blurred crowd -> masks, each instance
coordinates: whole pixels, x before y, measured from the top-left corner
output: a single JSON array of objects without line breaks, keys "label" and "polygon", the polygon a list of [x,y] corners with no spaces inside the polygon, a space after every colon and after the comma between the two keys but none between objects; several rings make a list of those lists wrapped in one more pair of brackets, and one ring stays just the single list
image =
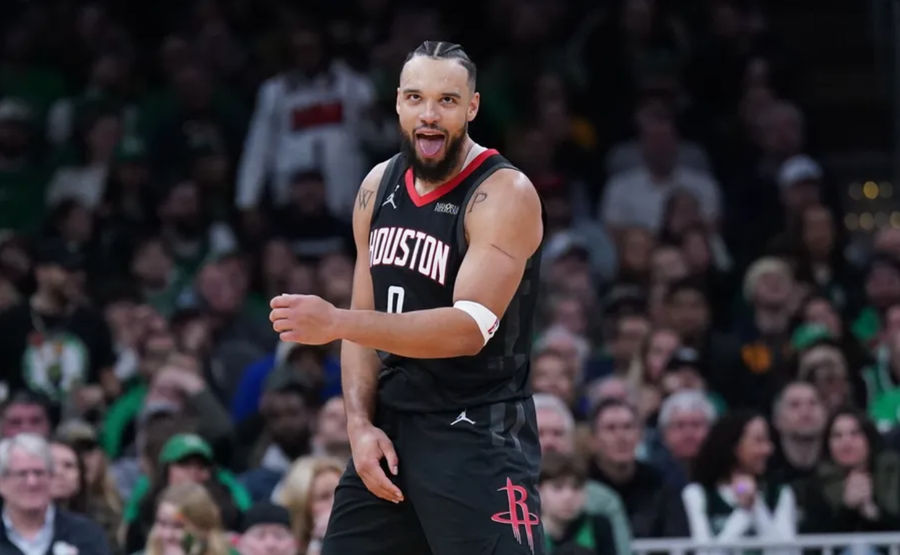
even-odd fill
[{"label": "blurred crowd", "polygon": [[540,485],[548,553],[627,553],[633,537],[786,538],[801,533],[900,530],[900,229],[879,228],[864,247],[850,246],[842,226],[841,189],[813,153],[790,52],[771,30],[762,0],[466,1],[442,8],[389,0],[292,3],[284,0],[116,2],[6,2],[0,11],[0,302],[0,495],[3,501],[0,553],[55,553],[226,554],[317,554],[335,486],[350,453],[340,385],[339,344],[315,347],[279,343],[267,319],[269,298],[285,292],[318,294],[342,308],[349,305],[354,256],[349,223],[355,191],[368,168],[395,153],[400,139],[394,109],[396,82],[405,54],[427,38],[460,41],[477,65],[482,108],[470,132],[479,143],[499,149],[534,181],[548,214],[541,265],[543,289],[531,370],[544,463]]}]

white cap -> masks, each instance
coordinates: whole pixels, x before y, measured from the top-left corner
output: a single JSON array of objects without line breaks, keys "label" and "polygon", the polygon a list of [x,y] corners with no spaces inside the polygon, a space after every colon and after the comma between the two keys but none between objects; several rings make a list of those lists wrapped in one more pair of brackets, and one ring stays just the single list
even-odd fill
[{"label": "white cap", "polygon": [[816,180],[821,179],[823,175],[823,171],[820,165],[809,156],[800,154],[792,157],[783,162],[779,170],[777,179],[778,183],[781,188],[787,188],[799,181],[808,180]]}]

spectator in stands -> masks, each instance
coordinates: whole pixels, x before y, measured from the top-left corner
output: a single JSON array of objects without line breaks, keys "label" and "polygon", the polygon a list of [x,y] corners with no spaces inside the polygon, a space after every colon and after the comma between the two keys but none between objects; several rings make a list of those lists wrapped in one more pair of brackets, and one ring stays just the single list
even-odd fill
[{"label": "spectator in stands", "polygon": [[[801,324],[820,326],[824,328],[844,353],[853,371],[854,379],[852,384],[860,389],[859,393],[866,390],[866,398],[871,399],[873,391],[869,390],[868,384],[863,381],[863,374],[857,371],[872,363],[872,356],[849,330],[836,305],[824,295],[814,293],[807,297],[798,310],[797,317]],[[880,349],[875,350],[877,356],[887,355],[887,349]],[[886,320],[890,321],[890,310],[888,308]],[[900,309],[895,315],[900,316]],[[885,328],[886,333],[890,325]],[[795,335],[799,328],[795,328]]]},{"label": "spectator in stands", "polygon": [[577,399],[575,370],[561,353],[552,349],[545,349],[532,355],[531,386],[535,393],[542,393],[551,394],[561,399],[570,407],[574,407]]},{"label": "spectator in stands", "polygon": [[804,517],[801,523],[801,530],[806,533],[821,533],[894,531],[900,528],[900,484],[896,478],[900,473],[900,456],[893,452],[882,450],[880,437],[876,429],[864,414],[853,409],[842,409],[833,414],[826,427],[827,444],[824,460],[802,489],[804,493]]},{"label": "spectator in stands", "polygon": [[769,466],[769,477],[775,484],[791,484],[810,475],[821,460],[827,412],[817,389],[807,382],[795,381],[787,384],[776,397],[774,404],[772,423],[777,433],[774,456]]},{"label": "spectator in stands", "polygon": [[169,252],[173,256],[178,270],[186,276],[194,276],[205,261],[221,256],[234,250],[237,243],[229,224],[219,221],[213,221],[197,184],[188,180],[183,180],[168,188],[159,199],[157,210],[160,222],[160,234]]},{"label": "spectator in stands", "polygon": [[174,259],[165,242],[161,237],[149,237],[139,241],[135,246],[130,264],[130,274],[139,290],[144,301],[163,316],[169,318],[175,311],[180,300],[180,296],[184,295],[190,283],[189,278],[181,269],[176,267]]},{"label": "spectator in stands", "polygon": [[572,456],[558,453],[549,453],[543,458],[538,486],[541,498],[541,517],[544,534],[545,552],[556,553],[574,546],[582,547],[590,553],[612,555],[616,554],[612,528],[610,523],[603,515],[591,514],[585,511],[587,473],[582,463]]},{"label": "spectator in stands", "polygon": [[669,397],[662,403],[658,420],[659,440],[651,445],[648,460],[664,478],[666,484],[674,491],[681,491],[689,482],[694,461],[716,417],[715,408],[703,393],[695,391],[682,391]]},{"label": "spectator in stands", "polygon": [[93,211],[99,206],[103,198],[107,178],[116,148],[122,134],[122,123],[118,114],[110,112],[99,114],[86,123],[79,133],[80,160],[78,165],[64,166],[56,171],[47,188],[47,203],[51,207],[68,198],[74,199],[89,210]]},{"label": "spectator in stands", "polygon": [[127,397],[121,398],[121,403],[111,408],[105,422],[102,438],[104,447],[111,456],[118,456],[123,448],[128,447],[131,439],[136,437],[135,427],[139,427],[141,418],[153,412],[165,411],[166,413],[196,424],[198,433],[220,449],[232,439],[233,428],[227,413],[206,381],[201,375],[196,358],[181,354],[170,353],[164,363],[154,372],[149,385],[137,384]]},{"label": "spectator in stands", "polygon": [[630,366],[639,354],[649,332],[651,324],[647,316],[640,312],[623,311],[612,317],[612,333],[607,342],[606,350],[612,364],[611,372],[617,375],[624,375],[628,373]]},{"label": "spectator in stands", "polygon": [[661,475],[651,466],[636,459],[636,450],[641,434],[637,411],[623,401],[611,400],[601,403],[595,410],[592,421],[592,436],[594,444],[593,463],[590,472],[593,478],[611,488],[619,494],[626,508],[634,537],[677,537],[686,535],[687,529],[683,509],[677,495],[666,486]]},{"label": "spectator in stands", "polygon": [[616,281],[620,283],[631,283],[641,285],[649,284],[651,269],[651,256],[656,245],[656,239],[651,230],[639,226],[623,227],[617,247],[618,260]]},{"label": "spectator in stands", "polygon": [[21,99],[6,97],[0,103],[0,194],[4,200],[0,208],[0,222],[16,231],[33,233],[40,229],[45,205],[44,193],[49,171],[40,163],[35,132],[36,123],[34,111]]},{"label": "spectator in stands", "polygon": [[[545,456],[552,453],[573,457],[577,456],[575,423],[571,412],[558,398],[551,395],[538,393],[534,398],[539,437],[542,452]],[[585,512],[604,516],[611,526],[617,554],[624,555],[630,552],[630,531],[628,518],[619,496],[608,487],[593,480],[588,479],[585,484],[586,496]]]},{"label": "spectator in stands", "polygon": [[350,445],[347,430],[346,413],[344,407],[343,397],[339,395],[330,398],[322,406],[317,416],[314,434],[310,441],[313,454],[330,456],[342,460],[350,460]]},{"label": "spectator in stands", "polygon": [[734,368],[728,384],[724,379],[713,383],[720,388],[731,406],[748,406],[767,411],[774,396],[787,374],[787,353],[789,353],[790,325],[799,300],[796,286],[790,266],[780,258],[766,257],[756,261],[747,269],[743,282],[743,296],[749,306],[749,311],[736,322],[735,332],[740,343],[738,368]]},{"label": "spectator in stands", "polygon": [[694,481],[683,490],[682,495],[693,540],[702,542],[727,541],[747,537],[784,541],[792,539],[796,532],[797,507],[794,494],[790,487],[766,483],[763,478],[767,463],[773,451],[765,419],[757,414],[749,411],[736,411],[725,415],[711,429],[695,461],[693,477]]},{"label": "spectator in stands", "polygon": [[295,173],[289,180],[289,194],[286,205],[280,210],[277,228],[278,235],[288,240],[295,256],[302,258],[318,258],[330,253],[344,251],[353,243],[346,224],[336,217],[326,202],[326,183],[322,173],[317,170],[308,169]]},{"label": "spectator in stands", "polygon": [[87,515],[87,499],[86,474],[83,461],[71,445],[58,441],[54,441],[49,444],[52,463],[52,470],[50,486],[51,497],[57,506],[72,512]]},{"label": "spectator in stands", "polygon": [[856,317],[852,325],[852,330],[855,336],[867,347],[873,347],[882,329],[886,311],[892,306],[900,303],[900,261],[889,254],[880,253],[876,252],[869,263],[864,284],[866,301],[866,305]]},{"label": "spectator in stands", "polygon": [[0,438],[10,438],[22,433],[27,433],[37,435],[46,439],[49,438],[52,428],[49,402],[43,395],[23,389],[13,392],[0,408]]},{"label": "spectator in stands", "polygon": [[238,546],[241,555],[298,555],[297,539],[293,535],[291,529],[290,514],[284,507],[267,502],[261,502],[253,505],[243,517],[241,525],[241,534]]},{"label": "spectator in stands", "polygon": [[[820,165],[807,155],[797,154],[785,160],[779,167],[776,179],[780,190],[781,203],[784,208],[786,226],[786,230],[802,230],[802,221],[804,213],[808,208],[818,205],[821,201],[823,171]],[[801,241],[806,241],[801,236]]]},{"label": "spectator in stands", "polygon": [[801,380],[809,382],[816,388],[828,412],[831,413],[841,407],[859,405],[865,405],[864,398],[858,403],[851,380],[850,370],[845,356],[836,343],[824,334],[817,337],[813,336],[807,339],[793,342],[798,345],[797,370],[796,376]]},{"label": "spectator in stands", "polygon": [[230,472],[216,465],[210,445],[196,434],[176,434],[167,441],[160,452],[157,467],[157,473],[152,479],[139,481],[136,485],[125,511],[124,522],[127,526],[125,549],[131,553],[144,544],[152,525],[154,511],[163,490],[168,487],[188,483],[200,484],[207,489],[218,507],[222,520],[229,529],[237,527],[241,515],[251,504],[249,494]]},{"label": "spectator in stands", "polygon": [[810,284],[814,290],[818,291],[831,302],[843,313],[858,309],[859,298],[857,285],[859,278],[844,257],[839,243],[833,214],[826,206],[815,204],[804,209],[800,215],[798,232],[795,236],[799,237],[793,250],[797,261],[797,280]]},{"label": "spectator in stands", "polygon": [[[285,238],[276,236],[268,240],[263,244],[256,267],[257,271],[254,277],[253,291],[250,296],[255,297],[254,302],[266,305],[270,299],[284,291],[294,291],[288,287],[289,276],[297,261],[289,241]],[[308,290],[295,291],[303,294],[313,293]]]},{"label": "spectator in stands", "polygon": [[119,384],[112,367],[115,362],[109,329],[101,316],[81,302],[78,275],[84,261],[81,255],[71,251],[58,240],[48,240],[40,245],[35,270],[37,289],[28,301],[0,313],[0,336],[5,338],[0,344],[0,363],[6,368],[21,368],[21,372],[8,372],[7,377],[12,388],[23,386],[44,393],[56,404],[73,401],[76,409],[84,412],[101,406],[106,398],[112,398],[119,394]]},{"label": "spectator in stands", "polygon": [[207,263],[201,270],[196,281],[197,303],[195,307],[203,311],[207,316],[213,335],[212,351],[210,355],[212,363],[218,370],[210,375],[212,386],[226,398],[230,398],[236,391],[243,369],[273,350],[278,337],[271,333],[269,324],[264,314],[256,311],[246,302],[250,277],[243,275],[243,270],[236,264],[231,264],[227,259]]},{"label": "spectator in stands", "polygon": [[109,543],[115,552],[119,551],[119,531],[122,520],[122,502],[106,454],[101,450],[95,429],[83,421],[71,420],[61,424],[54,434],[57,440],[73,447],[83,467],[86,498],[86,513],[105,530]]},{"label": "spectator in stands", "polygon": [[869,413],[880,430],[885,431],[896,425],[900,417],[898,411],[900,407],[900,329],[888,332],[885,342],[879,349],[877,362],[863,371],[867,393]]},{"label": "spectator in stands", "polygon": [[661,383],[665,369],[670,359],[680,346],[681,341],[676,331],[668,328],[657,328],[647,335],[638,354],[633,359],[627,373],[628,385],[636,396],[639,413],[644,420],[658,411],[662,398]]},{"label": "spectator in stands", "polygon": [[374,100],[374,91],[369,80],[341,61],[331,57],[323,30],[311,22],[292,29],[289,38],[295,65],[292,69],[268,79],[260,86],[256,106],[247,136],[237,178],[237,207],[242,210],[257,209],[267,178],[273,183],[272,197],[279,206],[287,204],[289,196],[289,180],[299,170],[320,166],[324,177],[328,207],[343,220],[349,218],[358,185],[365,171],[359,127],[362,119]]},{"label": "spectator in stands", "polygon": [[143,555],[190,555],[198,552],[204,555],[235,555],[234,550],[229,547],[219,509],[208,492],[203,486],[193,483],[184,483],[168,487],[160,494],[152,526]]},{"label": "spectator in stands", "polygon": [[262,421],[261,429],[245,425],[246,435],[239,439],[239,445],[244,445],[246,468],[263,468],[282,475],[289,469],[292,461],[310,452],[310,439],[317,409],[320,377],[302,374],[289,367],[277,369],[268,376],[260,407],[260,414]]},{"label": "spectator in stands", "polygon": [[0,495],[3,501],[3,525],[0,529],[0,551],[12,553],[56,553],[64,550],[101,555],[107,555],[111,553],[103,532],[95,523],[83,516],[72,513],[54,504],[51,497],[51,478],[53,470],[53,460],[47,442],[39,436],[25,433],[0,441]]},{"label": "spectator in stands", "polygon": [[292,528],[294,536],[299,539],[300,553],[308,553],[312,550],[317,553],[326,529],[334,498],[334,491],[345,468],[340,461],[328,457],[308,456],[296,460],[282,482],[273,494],[273,500],[288,509],[291,515]]},{"label": "spectator in stands", "polygon": [[720,217],[720,201],[718,184],[707,175],[677,164],[678,134],[673,121],[667,117],[649,118],[640,128],[640,142],[644,162],[640,167],[612,176],[605,187],[599,216],[615,235],[620,234],[624,225],[641,225],[657,232],[663,224],[663,212],[666,201],[676,188],[683,188],[693,193],[700,201],[704,221],[715,227]]}]

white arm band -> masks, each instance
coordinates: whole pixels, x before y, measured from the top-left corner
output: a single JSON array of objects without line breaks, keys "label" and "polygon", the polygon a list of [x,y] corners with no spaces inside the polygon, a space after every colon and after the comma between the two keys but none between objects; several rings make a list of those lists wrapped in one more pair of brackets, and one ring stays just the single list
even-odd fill
[{"label": "white arm band", "polygon": [[454,302],[454,307],[468,314],[474,319],[480,330],[484,339],[484,345],[493,337],[499,326],[500,322],[496,315],[486,307],[477,302],[462,300]]}]

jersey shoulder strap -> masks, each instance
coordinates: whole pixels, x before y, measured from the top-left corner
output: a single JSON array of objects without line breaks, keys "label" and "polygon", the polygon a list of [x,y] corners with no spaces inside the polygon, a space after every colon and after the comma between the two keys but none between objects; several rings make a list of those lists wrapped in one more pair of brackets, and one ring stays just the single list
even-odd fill
[{"label": "jersey shoulder strap", "polygon": [[465,231],[465,217],[470,201],[482,183],[496,171],[500,169],[511,169],[520,171],[505,158],[499,154],[494,154],[481,165],[471,177],[472,180],[464,198],[460,205],[460,214],[456,221],[456,237],[460,255],[464,255],[468,247]]},{"label": "jersey shoulder strap", "polygon": [[406,169],[406,159],[404,153],[398,153],[390,159],[379,184],[374,201],[375,203],[371,217],[370,224],[374,222],[381,208],[388,193],[389,188],[394,184],[398,183],[401,176]]}]

